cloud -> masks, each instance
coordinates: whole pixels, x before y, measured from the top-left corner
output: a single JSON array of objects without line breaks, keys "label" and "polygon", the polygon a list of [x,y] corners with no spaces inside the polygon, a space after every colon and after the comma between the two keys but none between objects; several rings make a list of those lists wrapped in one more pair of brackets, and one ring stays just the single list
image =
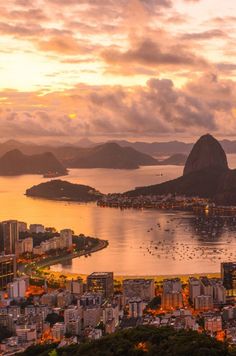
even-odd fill
[{"label": "cloud", "polygon": [[184,67],[205,66],[207,65],[206,61],[202,58],[195,55],[187,49],[182,46],[178,46],[178,44],[166,46],[153,41],[149,39],[145,39],[138,42],[134,47],[130,46],[129,50],[123,51],[119,50],[112,47],[102,51],[101,56],[108,64],[122,66],[126,64],[141,64],[147,66],[157,67],[161,66]]},{"label": "cloud", "polygon": [[40,50],[45,51],[55,52],[57,53],[71,55],[75,55],[87,53],[89,49],[87,48],[85,44],[81,45],[76,39],[71,36],[65,35],[64,36],[58,35],[59,36],[54,36],[46,40],[39,41],[37,45]]},{"label": "cloud", "polygon": [[189,33],[184,34],[181,38],[185,40],[207,40],[217,38],[227,38],[228,36],[228,34],[221,30],[217,29],[214,29],[210,30],[201,32]]},{"label": "cloud", "polygon": [[[182,88],[176,88],[172,80],[152,78],[143,86],[125,88],[120,86],[97,86],[79,85],[67,91],[50,93],[43,95],[39,92],[31,93],[23,93],[15,91],[3,91],[0,97],[6,98],[2,103],[2,110],[0,114],[0,131],[3,135],[11,137],[18,136],[30,137],[35,136],[72,136],[89,135],[114,137],[115,136],[150,136],[179,133],[193,135],[210,131],[214,133],[219,133],[223,130],[226,135],[236,131],[236,123],[233,115],[236,99],[236,85],[233,81],[220,79],[215,73],[209,73],[191,81]],[[8,107],[15,107],[14,111]],[[70,113],[74,114],[72,119]]]}]

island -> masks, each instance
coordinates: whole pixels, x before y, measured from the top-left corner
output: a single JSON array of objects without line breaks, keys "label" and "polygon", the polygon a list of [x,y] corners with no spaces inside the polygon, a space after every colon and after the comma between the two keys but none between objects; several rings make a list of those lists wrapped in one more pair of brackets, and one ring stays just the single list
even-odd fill
[{"label": "island", "polygon": [[26,190],[26,196],[33,197],[44,198],[52,200],[76,201],[83,202],[91,202],[96,201],[101,198],[103,194],[94,188],[90,187],[90,186],[72,183],[66,181],[60,180],[52,180],[47,182],[36,185]]}]

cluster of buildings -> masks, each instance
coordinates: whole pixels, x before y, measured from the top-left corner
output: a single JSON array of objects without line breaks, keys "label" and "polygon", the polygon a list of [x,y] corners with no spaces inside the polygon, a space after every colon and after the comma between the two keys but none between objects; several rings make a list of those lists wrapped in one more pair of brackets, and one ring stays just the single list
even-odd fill
[{"label": "cluster of buildings", "polygon": [[[197,277],[190,277],[187,284],[183,284],[180,278],[169,278],[157,283],[153,278],[128,278],[123,280],[119,288],[114,289],[114,277],[112,272],[95,272],[89,275],[85,282],[81,279],[65,280],[64,286],[58,289],[49,289],[46,281],[39,293],[33,294],[28,275],[17,276],[17,243],[19,239],[19,232],[44,233],[46,229],[41,225],[31,225],[28,230],[27,224],[11,221],[1,222],[1,233],[4,237],[3,252],[9,253],[0,255],[0,328],[8,331],[11,336],[3,340],[0,344],[0,353],[7,355],[22,351],[32,344],[47,342],[57,342],[61,345],[80,342],[81,338],[98,339],[104,335],[112,333],[119,329],[134,327],[138,325],[152,325],[157,327],[170,326],[176,329],[189,329],[207,332],[220,340],[226,339],[230,342],[236,343],[236,262],[221,263],[221,278],[210,278],[206,276]],[[58,235],[40,244],[43,253],[54,248],[64,248],[72,245],[72,230],[64,229]]]},{"label": "cluster of buildings", "polygon": [[105,207],[112,207],[125,209],[128,208],[133,208],[138,209],[145,208],[162,209],[189,210],[191,211],[198,207],[203,209],[207,206],[209,206],[209,200],[207,199],[197,197],[193,197],[179,196],[170,194],[166,195],[152,195],[138,196],[130,197],[119,194],[108,194],[100,199],[97,203],[98,206]]},{"label": "cluster of buildings", "polygon": [[[72,237],[73,231],[70,229],[65,229],[61,230],[59,236],[55,236],[51,238],[41,242],[40,245],[34,246],[33,237],[28,235],[33,234],[43,234],[48,231],[42,224],[31,224],[28,229],[27,223],[14,220],[8,220],[0,223],[0,253],[4,253],[5,255],[14,254],[17,258],[21,255],[26,253],[30,253],[36,255],[42,255],[46,253],[51,250],[64,249],[72,249]],[[29,233],[22,238],[20,233],[25,233]],[[49,227],[49,232],[51,230]]]},{"label": "cluster of buildings", "polygon": [[71,249],[72,247],[72,237],[73,231],[70,229],[64,229],[60,231],[60,235],[59,236],[55,236],[47,240],[40,243],[40,245],[34,247],[32,251],[34,255],[42,255],[52,250],[67,249]]}]

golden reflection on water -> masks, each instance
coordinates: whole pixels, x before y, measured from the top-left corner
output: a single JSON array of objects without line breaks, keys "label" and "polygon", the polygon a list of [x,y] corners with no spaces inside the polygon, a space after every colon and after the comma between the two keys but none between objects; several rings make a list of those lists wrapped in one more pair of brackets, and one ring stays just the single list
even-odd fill
[{"label": "golden reflection on water", "polygon": [[[227,233],[222,234],[217,241],[206,244],[200,241],[198,236],[192,231],[188,215],[179,213],[173,214],[151,210],[124,210],[104,208],[100,208],[93,204],[86,204],[70,203],[31,198],[24,196],[25,189],[46,180],[39,176],[28,175],[17,177],[0,177],[0,220],[11,219],[16,219],[33,223],[41,223],[47,226],[53,226],[58,229],[70,227],[77,233],[81,233],[109,240],[109,247],[88,257],[77,258],[67,264],[54,266],[58,270],[66,270],[78,273],[89,273],[93,271],[113,271],[117,274],[136,275],[147,275],[204,272],[215,272],[219,271],[221,260],[202,257],[197,250],[199,246],[205,248],[209,245],[211,249],[218,246],[228,247],[226,240],[231,239],[231,251],[235,252],[234,239]],[[134,171],[98,170],[72,170],[69,176],[62,178],[71,181],[90,185],[104,192],[119,191],[125,191],[136,185],[154,184],[166,179],[174,178],[182,173],[182,167],[147,167]],[[224,250],[221,254],[222,259],[228,257]],[[161,171],[165,174],[161,177],[156,175]],[[182,247],[184,258],[180,256]],[[160,223],[161,227],[159,229],[156,223]]]}]

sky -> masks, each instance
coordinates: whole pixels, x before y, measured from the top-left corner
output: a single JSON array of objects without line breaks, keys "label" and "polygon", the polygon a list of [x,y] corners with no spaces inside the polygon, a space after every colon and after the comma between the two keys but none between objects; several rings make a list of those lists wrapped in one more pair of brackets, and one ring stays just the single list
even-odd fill
[{"label": "sky", "polygon": [[182,138],[188,140],[208,132],[220,137],[236,138],[236,0],[217,1],[213,0],[9,0],[0,3],[0,139],[18,138],[38,140],[48,140],[75,141],[82,137],[88,137],[92,139],[117,138],[136,140],[170,140]]}]

